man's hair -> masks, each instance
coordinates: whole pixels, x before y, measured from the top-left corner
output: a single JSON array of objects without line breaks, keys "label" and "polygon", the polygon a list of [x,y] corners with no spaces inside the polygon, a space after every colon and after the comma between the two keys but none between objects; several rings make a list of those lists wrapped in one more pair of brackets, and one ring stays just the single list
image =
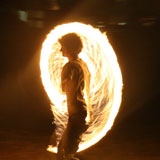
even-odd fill
[{"label": "man's hair", "polygon": [[68,34],[67,34],[63,36],[59,39],[60,44],[66,48],[69,53],[67,53],[74,56],[74,54],[77,55],[80,53],[83,47],[82,42],[79,36],[75,33],[70,33]]}]

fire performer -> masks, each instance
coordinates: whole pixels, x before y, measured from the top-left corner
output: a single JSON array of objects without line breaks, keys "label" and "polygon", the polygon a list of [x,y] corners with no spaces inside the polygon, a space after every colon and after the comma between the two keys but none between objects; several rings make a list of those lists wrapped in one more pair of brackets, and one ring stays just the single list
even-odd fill
[{"label": "fire performer", "polygon": [[65,95],[66,93],[67,101],[68,116],[69,115],[67,126],[64,131],[62,138],[58,146],[58,150],[57,155],[58,160],[79,160],[79,159],[75,157],[75,153],[77,152],[79,144],[80,143],[82,134],[85,132],[88,127],[87,123],[86,122],[86,118],[89,113],[87,112],[89,105],[87,102],[86,98],[84,98],[84,91],[86,91],[88,97],[89,93],[90,83],[90,73],[86,64],[83,60],[78,57],[78,55],[81,51],[83,47],[82,42],[79,36],[75,33],[70,33],[63,36],[59,39],[59,43],[61,44],[61,49],[63,56],[68,58],[69,62],[65,64],[62,70],[61,77],[61,81],[62,93],[63,91]]}]

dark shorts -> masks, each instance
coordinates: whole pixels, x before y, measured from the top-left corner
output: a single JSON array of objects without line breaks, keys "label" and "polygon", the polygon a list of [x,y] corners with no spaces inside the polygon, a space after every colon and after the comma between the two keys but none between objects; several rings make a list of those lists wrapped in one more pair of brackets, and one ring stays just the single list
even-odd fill
[{"label": "dark shorts", "polygon": [[62,137],[62,139],[58,147],[58,152],[65,152],[62,154],[72,154],[76,153],[76,152],[78,149],[79,144],[81,140],[82,134],[87,130],[88,126],[86,125],[86,121],[85,121],[87,114],[86,110],[85,112],[84,112],[77,114],[76,114],[69,116],[68,123],[66,128]]}]

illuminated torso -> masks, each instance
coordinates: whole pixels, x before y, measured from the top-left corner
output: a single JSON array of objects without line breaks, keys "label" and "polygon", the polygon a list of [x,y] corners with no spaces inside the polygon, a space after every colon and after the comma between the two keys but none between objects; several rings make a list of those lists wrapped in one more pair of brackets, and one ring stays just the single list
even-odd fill
[{"label": "illuminated torso", "polygon": [[68,111],[69,115],[78,114],[82,112],[86,112],[87,108],[86,109],[87,103],[84,94],[85,89],[89,84],[90,78],[90,74],[87,65],[81,59],[77,59],[75,60],[67,63],[63,68],[61,76],[61,81],[62,91],[65,92],[65,93],[67,97],[67,101]]}]

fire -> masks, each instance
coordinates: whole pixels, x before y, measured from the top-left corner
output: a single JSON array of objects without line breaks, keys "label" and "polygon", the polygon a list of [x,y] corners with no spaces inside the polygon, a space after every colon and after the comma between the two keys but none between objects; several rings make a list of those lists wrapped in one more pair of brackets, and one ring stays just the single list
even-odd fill
[{"label": "fire", "polygon": [[[79,152],[91,146],[99,141],[109,131],[112,126],[119,109],[121,101],[122,82],[122,78],[120,68],[115,54],[112,47],[108,41],[107,37],[105,33],[101,33],[98,29],[93,28],[92,26],[76,22],[73,23],[64,24],[58,26],[49,33],[46,39],[43,44],[40,61],[41,76],[44,87],[50,99],[51,103],[51,108],[53,112],[55,121],[57,128],[56,127],[57,145],[60,140],[67,122],[67,109],[66,96],[62,94],[61,90],[60,81],[60,77],[62,68],[67,61],[62,55],[60,51],[61,46],[58,42],[58,38],[68,33],[75,32],[81,37],[84,47],[79,56],[87,63],[89,70],[91,74],[91,83],[90,90],[89,101],[92,107],[93,118],[87,131],[83,134],[82,141],[79,146]],[[57,152],[57,147],[49,146],[48,150],[52,152]]]}]

